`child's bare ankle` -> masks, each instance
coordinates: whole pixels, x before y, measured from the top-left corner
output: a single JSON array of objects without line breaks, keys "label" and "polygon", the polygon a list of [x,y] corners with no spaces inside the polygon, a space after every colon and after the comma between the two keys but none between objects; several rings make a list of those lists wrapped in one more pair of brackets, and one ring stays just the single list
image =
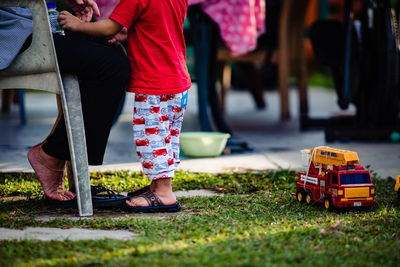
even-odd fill
[{"label": "child's bare ankle", "polygon": [[150,187],[152,191],[156,192],[158,194],[165,195],[169,195],[173,194],[172,187],[171,178],[165,178],[161,179],[153,180]]}]

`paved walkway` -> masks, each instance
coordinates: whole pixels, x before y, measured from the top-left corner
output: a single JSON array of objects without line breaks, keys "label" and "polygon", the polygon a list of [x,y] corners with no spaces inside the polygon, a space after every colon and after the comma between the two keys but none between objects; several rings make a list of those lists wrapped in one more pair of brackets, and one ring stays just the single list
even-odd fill
[{"label": "paved walkway", "polygon": [[28,228],[21,230],[4,228],[0,228],[0,234],[1,232],[0,240],[29,240],[52,241],[63,241],[70,240],[68,241],[87,240],[108,239],[127,240],[134,239],[137,235],[129,231],[119,230],[91,230],[80,228],[75,228],[61,229],[57,228],[35,227],[28,227]]},{"label": "paved walkway", "polygon": [[[249,93],[245,91],[235,91],[231,90],[227,96],[226,118],[234,131],[236,139],[246,141],[253,150],[245,153],[226,155],[217,158],[195,159],[184,158],[181,165],[181,169],[199,172],[211,172],[276,169],[281,168],[302,169],[302,163],[300,150],[304,148],[310,148],[321,145],[357,151],[363,165],[368,166],[382,177],[394,176],[400,174],[400,144],[351,142],[343,143],[325,143],[323,131],[319,130],[303,132],[299,131],[297,110],[298,110],[297,92],[292,90],[290,100],[292,119],[287,122],[281,122],[279,118],[279,100],[277,92],[265,92],[268,108],[262,111],[257,111]],[[18,116],[18,107],[14,106],[10,114],[0,114],[0,172],[11,172],[32,171],[25,155],[31,146],[41,141],[51,129],[57,112],[55,98],[52,94],[27,93],[26,100],[27,118],[28,122],[26,126],[20,126]],[[118,123],[112,128],[103,166],[91,167],[91,170],[102,170],[129,169],[139,171],[140,167],[132,142],[131,123],[132,95],[128,94],[123,113],[120,117]],[[326,117],[334,113],[342,113],[337,106],[334,92],[323,89],[313,88],[309,94],[311,116]],[[198,130],[196,90],[195,86],[190,90],[189,107],[185,116],[183,131]],[[354,109],[350,108],[346,113],[354,113]]]}]

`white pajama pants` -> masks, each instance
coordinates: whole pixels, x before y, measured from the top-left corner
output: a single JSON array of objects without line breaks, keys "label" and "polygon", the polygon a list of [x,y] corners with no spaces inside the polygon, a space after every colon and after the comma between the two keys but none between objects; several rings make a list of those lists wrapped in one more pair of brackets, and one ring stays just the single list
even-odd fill
[{"label": "white pajama pants", "polygon": [[183,93],[167,95],[157,95],[135,94],[135,100],[133,116],[133,135],[137,153],[142,165],[144,172],[150,180],[154,180],[162,178],[172,178],[180,162],[179,157],[179,138],[185,110],[187,103],[187,90]]}]

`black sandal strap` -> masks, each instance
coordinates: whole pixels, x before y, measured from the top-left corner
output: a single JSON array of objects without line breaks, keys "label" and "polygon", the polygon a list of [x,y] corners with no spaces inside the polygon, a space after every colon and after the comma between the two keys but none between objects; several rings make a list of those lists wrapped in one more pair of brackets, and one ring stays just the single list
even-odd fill
[{"label": "black sandal strap", "polygon": [[101,186],[91,186],[91,190],[92,196],[97,196],[101,193],[103,192],[107,192],[109,198],[115,198],[116,195],[115,192],[105,187]]},{"label": "black sandal strap", "polygon": [[133,197],[138,196],[148,191],[150,191],[150,185],[148,185],[144,187],[136,190],[132,192],[130,192],[126,195],[129,197]]}]

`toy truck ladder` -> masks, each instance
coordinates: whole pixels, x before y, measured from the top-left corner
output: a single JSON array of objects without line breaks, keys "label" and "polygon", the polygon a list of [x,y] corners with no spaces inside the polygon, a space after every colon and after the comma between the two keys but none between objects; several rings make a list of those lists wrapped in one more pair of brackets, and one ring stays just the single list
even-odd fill
[{"label": "toy truck ladder", "polygon": [[323,168],[326,168],[328,166],[343,166],[354,165],[359,163],[359,159],[357,153],[350,151],[331,148],[327,147],[318,147],[310,150],[310,159],[315,165],[322,165]]}]

